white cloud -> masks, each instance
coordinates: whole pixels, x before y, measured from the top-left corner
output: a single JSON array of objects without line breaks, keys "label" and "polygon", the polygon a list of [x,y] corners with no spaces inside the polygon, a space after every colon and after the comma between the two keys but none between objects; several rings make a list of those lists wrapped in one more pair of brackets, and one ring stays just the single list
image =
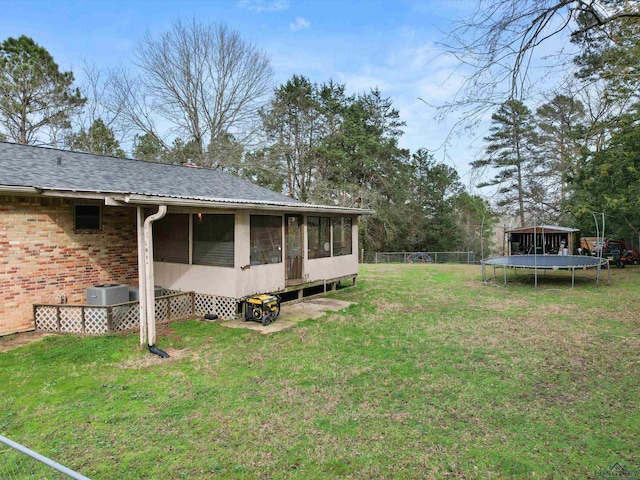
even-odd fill
[{"label": "white cloud", "polygon": [[289,24],[290,29],[293,31],[297,31],[305,29],[310,27],[311,23],[306,19],[302,17],[296,17],[295,21]]},{"label": "white cloud", "polygon": [[289,0],[240,0],[237,4],[238,8],[242,8],[259,13],[264,12],[273,12],[287,10],[289,7]]}]

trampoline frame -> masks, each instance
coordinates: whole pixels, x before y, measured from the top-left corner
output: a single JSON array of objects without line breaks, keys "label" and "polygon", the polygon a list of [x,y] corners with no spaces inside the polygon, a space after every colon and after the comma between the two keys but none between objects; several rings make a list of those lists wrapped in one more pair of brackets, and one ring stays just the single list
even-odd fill
[{"label": "trampoline frame", "polygon": [[572,279],[571,288],[575,287],[575,270],[580,269],[597,268],[596,285],[599,286],[601,270],[606,265],[608,275],[608,279],[607,283],[610,283],[610,267],[609,262],[606,258],[578,255],[537,255],[514,255],[495,257],[481,260],[483,282],[487,284],[486,266],[489,265],[493,266],[494,272],[493,278],[496,279],[496,268],[502,265],[503,269],[504,286],[507,284],[506,273],[507,267],[512,268],[517,272],[517,268],[534,269],[535,286],[537,289],[538,283],[538,270],[572,270]]}]

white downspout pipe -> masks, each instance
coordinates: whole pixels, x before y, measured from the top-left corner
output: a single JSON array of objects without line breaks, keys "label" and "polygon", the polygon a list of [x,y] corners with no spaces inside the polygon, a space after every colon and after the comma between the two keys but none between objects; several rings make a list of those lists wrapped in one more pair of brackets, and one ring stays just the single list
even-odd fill
[{"label": "white downspout pipe", "polygon": [[147,297],[146,290],[145,245],[144,225],[144,211],[143,207],[137,207],[137,232],[138,254],[138,288],[140,337],[140,345],[144,347],[147,343],[147,322],[146,313],[147,309],[146,300]]},{"label": "white downspout pipe", "polygon": [[145,298],[146,308],[147,330],[149,347],[155,346],[156,340],[155,307],[154,282],[153,249],[153,237],[151,223],[164,217],[167,211],[167,205],[159,205],[158,212],[147,217],[144,222],[145,258],[144,262],[145,266],[146,300]]}]

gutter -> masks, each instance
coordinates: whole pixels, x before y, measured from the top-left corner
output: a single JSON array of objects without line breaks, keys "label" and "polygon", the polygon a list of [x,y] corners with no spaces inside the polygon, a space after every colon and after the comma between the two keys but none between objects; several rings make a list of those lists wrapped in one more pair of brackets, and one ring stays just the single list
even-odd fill
[{"label": "gutter", "polygon": [[16,186],[12,186],[0,185],[0,194],[13,195],[39,195],[42,191],[42,190],[32,187]]},{"label": "gutter", "polygon": [[126,195],[121,200],[130,205],[161,205],[206,208],[220,207],[251,210],[278,210],[288,212],[329,212],[362,215],[371,215],[375,214],[375,210],[369,209],[365,209],[316,205],[303,203],[297,204],[291,204],[272,202],[243,202],[239,200],[226,200],[222,199],[202,200],[184,199],[168,197],[161,197],[138,195]]}]

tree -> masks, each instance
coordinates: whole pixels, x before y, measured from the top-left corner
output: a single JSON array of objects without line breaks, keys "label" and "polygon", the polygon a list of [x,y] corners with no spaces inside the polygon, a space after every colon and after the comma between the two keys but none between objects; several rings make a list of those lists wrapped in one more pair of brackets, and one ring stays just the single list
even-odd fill
[{"label": "tree", "polygon": [[581,102],[569,96],[560,94],[555,96],[551,101],[543,105],[536,110],[537,127],[539,132],[538,137],[537,147],[541,162],[542,171],[540,177],[544,182],[544,187],[546,192],[544,204],[550,215],[551,223],[560,224],[566,219],[567,210],[568,186],[569,182],[576,174],[585,147],[587,131],[585,123],[585,111]]},{"label": "tree", "polygon": [[411,170],[410,182],[411,194],[409,198],[410,216],[410,231],[408,236],[415,244],[413,250],[442,251],[450,248],[460,242],[460,232],[457,227],[456,221],[455,200],[463,190],[458,174],[452,167],[436,162],[432,154],[425,149],[420,149],[411,156],[410,164]]},{"label": "tree", "polygon": [[113,131],[106,126],[102,119],[98,118],[87,130],[81,128],[80,132],[69,135],[66,140],[67,147],[74,150],[103,155],[119,157],[126,157],[125,153],[118,142],[115,138]]},{"label": "tree", "polygon": [[113,111],[118,111],[128,126],[144,134],[149,134],[162,142],[165,149],[169,151],[171,142],[176,136],[188,143],[193,142],[198,152],[197,164],[218,168],[218,161],[225,156],[214,150],[229,144],[225,140],[230,133],[242,146],[248,144],[258,120],[258,110],[271,87],[272,70],[269,58],[252,44],[243,40],[240,35],[224,24],[202,24],[194,20],[190,23],[175,22],[169,30],[157,35],[147,34],[138,45],[135,64],[140,73],[136,78],[122,70],[112,74],[110,106]]},{"label": "tree", "polygon": [[544,62],[547,68],[554,67],[563,62],[561,49],[556,55],[546,55],[547,62],[534,56],[541,45],[548,44],[550,39],[564,35],[590,42],[595,34],[606,31],[610,26],[640,19],[640,3],[636,0],[478,0],[474,13],[459,22],[443,42],[446,51],[460,61],[460,69],[466,76],[462,87],[454,100],[443,105],[440,110],[443,115],[455,109],[464,109],[462,123],[466,125],[481,121],[484,113],[511,99],[522,100],[533,87],[529,69],[532,64],[537,63],[536,68],[540,71],[540,62]]},{"label": "tree", "polygon": [[490,167],[498,171],[492,179],[477,186],[481,188],[491,186],[499,186],[497,192],[499,196],[498,205],[516,213],[520,219],[521,226],[525,226],[525,206],[534,207],[537,202],[534,197],[536,193],[540,194],[537,182],[536,161],[532,154],[535,139],[533,119],[530,110],[522,102],[511,100],[504,103],[492,117],[492,125],[490,129],[490,135],[484,139],[488,144],[485,150],[486,157],[475,161],[471,164],[473,169],[484,169]]},{"label": "tree", "polygon": [[[455,247],[456,251],[472,251],[483,258],[492,250],[493,229],[496,219],[495,215],[487,201],[481,197],[476,195],[471,195],[465,191],[461,191],[453,200],[453,204],[455,212],[455,217],[459,240]],[[447,248],[452,248],[450,244]]]},{"label": "tree", "polygon": [[256,152],[248,152],[243,156],[242,165],[238,172],[240,176],[273,191],[280,192],[284,191],[285,183],[287,178],[286,173],[282,171],[280,160],[269,155],[268,149],[264,149]]},{"label": "tree", "polygon": [[[118,121],[119,111],[110,111],[106,105],[106,97],[110,87],[108,76],[95,64],[85,59],[81,63],[78,74],[79,78],[79,88],[86,101],[82,110],[71,118],[71,125],[65,133],[64,138],[66,143],[77,137],[86,135],[89,130],[101,130],[108,136],[113,138],[105,141],[114,142],[118,144],[116,150],[120,148],[120,141],[126,137],[126,130],[122,130]],[[90,148],[94,142],[90,141],[88,146],[76,145],[77,148],[83,149]],[[108,147],[105,151],[111,151]]]},{"label": "tree", "polygon": [[133,141],[132,156],[137,159],[150,161],[171,163],[167,152],[164,147],[164,144],[152,134],[148,133],[140,135],[135,135]]},{"label": "tree", "polygon": [[366,93],[357,95],[344,110],[342,133],[334,139],[333,149],[343,149],[343,154],[333,156],[338,162],[331,165],[332,178],[336,188],[351,206],[375,209],[376,215],[363,218],[360,230],[361,244],[368,252],[392,247],[406,243],[406,205],[408,200],[410,171],[408,165],[409,151],[398,146],[404,124],[389,98],[383,97],[379,89],[375,88]]},{"label": "tree", "polygon": [[617,129],[613,134],[606,148],[592,153],[585,157],[584,163],[573,183],[574,192],[571,199],[572,211],[576,218],[579,227],[585,232],[593,232],[594,224],[592,216],[593,212],[604,212],[607,219],[607,237],[636,238],[640,235],[640,105],[636,105],[634,111],[622,116]]},{"label": "tree", "polygon": [[17,39],[10,37],[0,44],[0,121],[5,130],[8,139],[17,143],[30,144],[47,143],[43,136],[58,129],[69,127],[69,118],[84,105],[85,100],[78,89],[72,87],[74,77],[72,71],[60,72],[59,68],[47,50],[39,45],[32,39],[23,35]]},{"label": "tree", "polygon": [[577,18],[581,33],[572,37],[572,41],[581,47],[580,54],[574,58],[574,62],[579,69],[575,76],[584,83],[603,81],[607,86],[605,99],[625,105],[633,104],[638,98],[638,88],[640,84],[640,73],[637,68],[640,61],[640,16],[621,19],[594,30],[588,29],[584,26],[589,24],[590,20],[587,15],[582,15]]},{"label": "tree", "polygon": [[274,95],[267,109],[261,110],[261,116],[263,127],[269,146],[269,156],[280,159],[281,164],[286,174],[286,185],[287,195],[308,202],[312,187],[314,171],[316,170],[315,151],[324,135],[322,115],[319,110],[316,97],[318,88],[303,76],[294,75],[291,79],[275,90]]}]

